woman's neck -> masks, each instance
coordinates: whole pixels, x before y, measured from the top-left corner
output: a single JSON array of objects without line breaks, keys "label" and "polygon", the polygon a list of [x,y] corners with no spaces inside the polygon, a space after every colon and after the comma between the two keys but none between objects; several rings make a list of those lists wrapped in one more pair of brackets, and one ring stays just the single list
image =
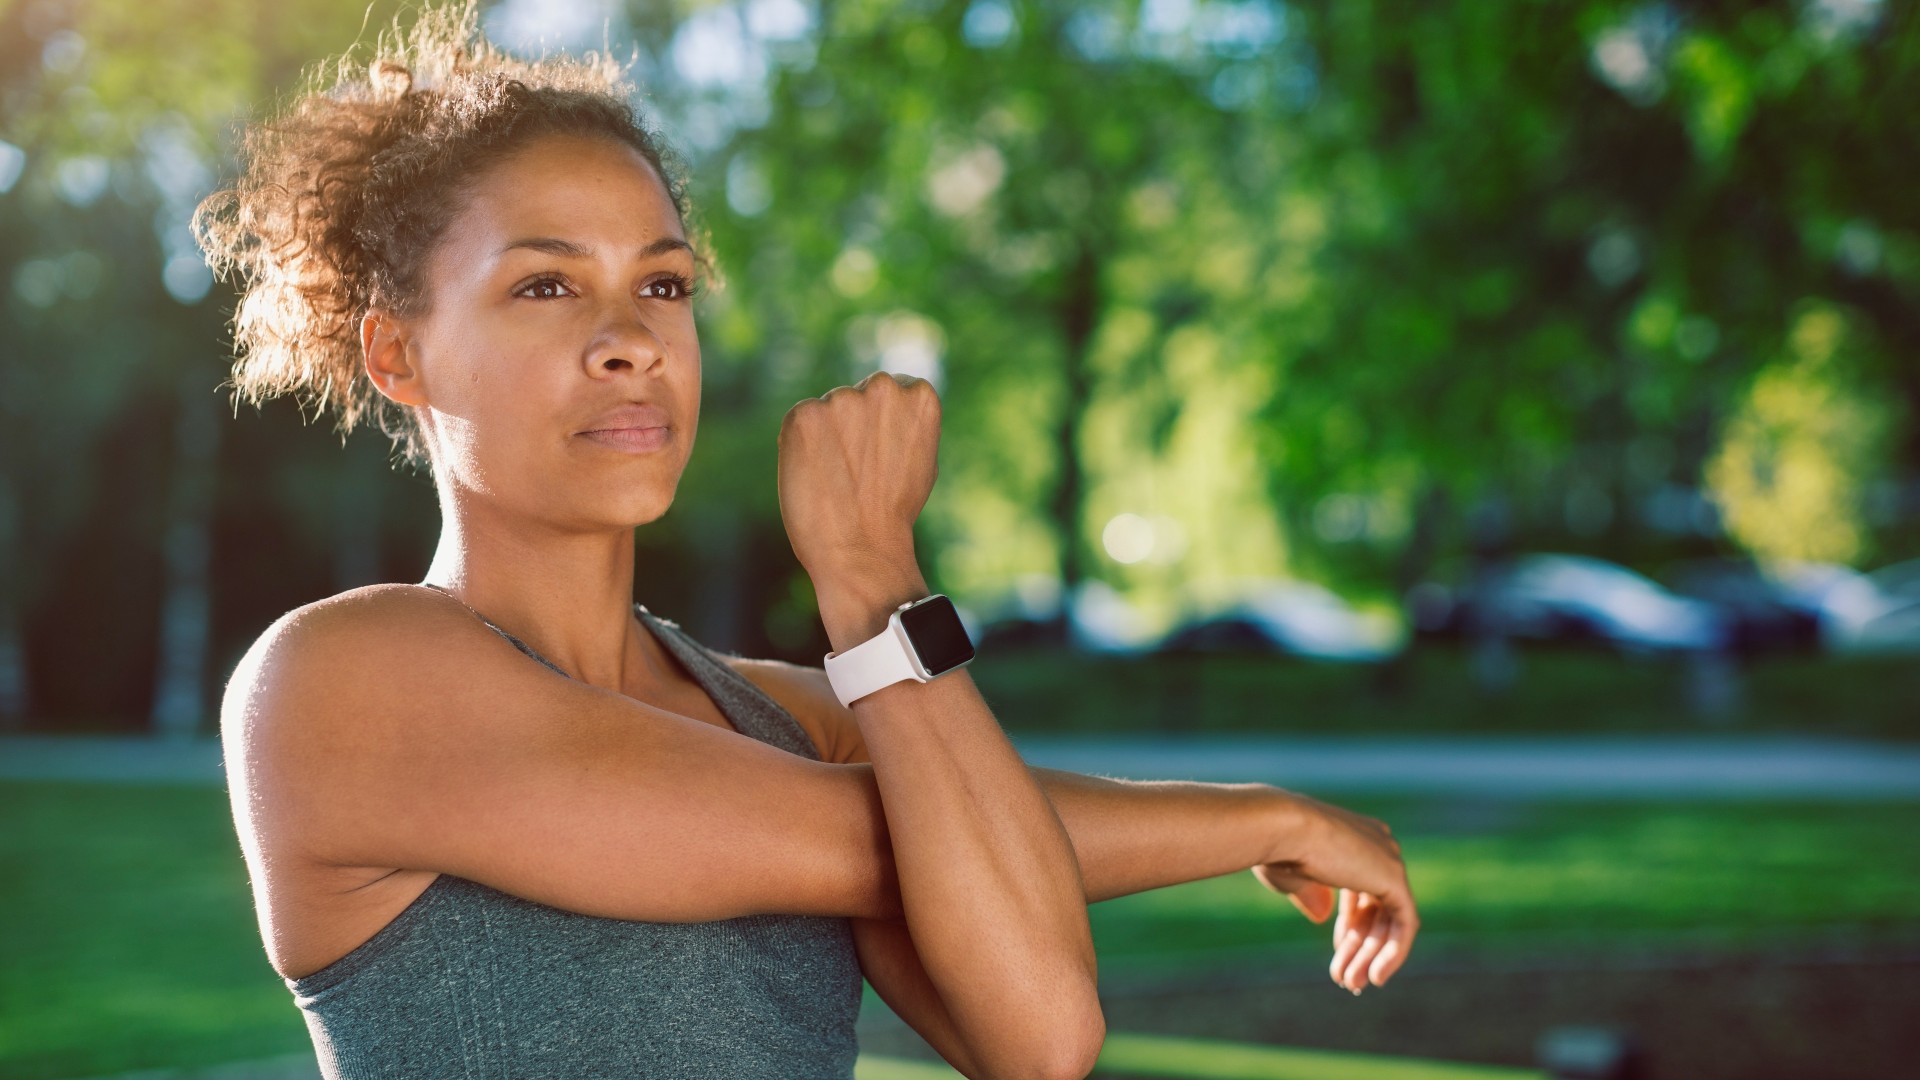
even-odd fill
[{"label": "woman's neck", "polygon": [[467,513],[445,518],[442,533],[423,582],[440,586],[580,681],[625,694],[630,687],[660,685],[667,677],[658,658],[639,641],[644,634],[634,615],[634,538],[631,528],[594,533],[557,531],[538,524],[506,523]]}]

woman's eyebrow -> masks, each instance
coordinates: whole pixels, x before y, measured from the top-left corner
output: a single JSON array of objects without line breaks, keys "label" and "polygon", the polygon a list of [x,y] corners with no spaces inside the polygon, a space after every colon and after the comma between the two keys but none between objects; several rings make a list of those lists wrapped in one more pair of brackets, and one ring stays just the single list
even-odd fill
[{"label": "woman's eyebrow", "polygon": [[[560,257],[589,259],[595,256],[593,249],[563,238],[551,237],[530,237],[511,242],[496,252],[496,259],[514,250],[524,248]],[[636,252],[636,258],[649,258],[675,250],[692,250],[689,242],[678,237],[664,236],[643,247]]]}]

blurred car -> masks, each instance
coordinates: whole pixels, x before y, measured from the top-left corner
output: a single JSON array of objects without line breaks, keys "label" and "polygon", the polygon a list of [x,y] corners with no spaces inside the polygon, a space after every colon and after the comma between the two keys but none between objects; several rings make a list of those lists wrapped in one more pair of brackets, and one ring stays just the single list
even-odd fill
[{"label": "blurred car", "polygon": [[1598,645],[1633,654],[1710,651],[1730,647],[1729,619],[1711,602],[1675,595],[1647,577],[1618,564],[1586,556],[1541,553],[1517,557],[1479,581],[1453,589],[1427,582],[1410,593],[1408,603],[1418,633],[1431,636],[1472,636],[1483,632],[1533,641]]},{"label": "blurred car", "polygon": [[1403,637],[1395,620],[1383,614],[1359,611],[1326,587],[1306,582],[1278,582],[1256,589],[1228,609],[1184,621],[1162,637],[1154,651],[1168,653],[1245,652],[1271,651],[1320,659],[1364,662],[1388,659],[1403,647]]},{"label": "blurred car", "polygon": [[1142,628],[1140,616],[1121,594],[1103,582],[1089,579],[1075,590],[1063,618],[1058,596],[1016,602],[1002,608],[996,616],[982,620],[977,631],[970,626],[976,652],[1066,647],[1085,652],[1124,655],[1138,654],[1151,645],[1151,637]]},{"label": "blurred car", "polygon": [[1840,641],[1837,647],[1848,652],[1920,652],[1920,598],[1902,597]]},{"label": "blurred car", "polygon": [[979,633],[972,635],[977,652],[1015,651],[1033,648],[1064,647],[1069,644],[1070,632],[1065,620],[1057,618],[1038,618],[1015,614],[987,623]]},{"label": "blurred car", "polygon": [[1715,605],[1724,619],[1730,648],[1743,657],[1782,652],[1816,652],[1822,647],[1821,611],[1752,561],[1735,559],[1704,559],[1681,564],[1670,571],[1675,593]]},{"label": "blurred car", "polygon": [[1920,601],[1920,558],[1890,565],[1868,573],[1867,578],[1885,595],[1897,602]]},{"label": "blurred car", "polygon": [[1883,598],[1880,609],[1859,627],[1850,645],[1857,650],[1920,651],[1920,558],[1891,565],[1871,572],[1867,576]]},{"label": "blurred car", "polygon": [[1920,651],[1920,568],[1911,563],[1896,564],[1868,574],[1844,566],[1805,562],[1780,564],[1770,571],[1788,593],[1818,612],[1822,644],[1832,652]]}]

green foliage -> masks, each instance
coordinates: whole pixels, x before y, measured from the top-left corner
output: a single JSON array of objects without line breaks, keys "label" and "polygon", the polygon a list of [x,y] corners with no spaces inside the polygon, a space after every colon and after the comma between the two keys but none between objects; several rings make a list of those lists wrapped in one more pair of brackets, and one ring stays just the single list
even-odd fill
[{"label": "green foliage", "polygon": [[1901,406],[1863,385],[1854,363],[1858,334],[1849,332],[1847,317],[1829,305],[1810,303],[1797,313],[1785,345],[1786,356],[1760,371],[1727,424],[1716,456],[1708,463],[1707,477],[1727,515],[1729,531],[1751,552],[1776,559],[1855,563],[1871,551],[1871,483],[1882,478],[1889,434]]},{"label": "green foliage", "polygon": [[[1332,227],[1314,266],[1318,333],[1299,349],[1268,414],[1277,497],[1295,513],[1331,492],[1504,494],[1518,503],[1532,532],[1558,533],[1563,500],[1582,488],[1608,497],[1615,554],[1632,555],[1629,511],[1663,484],[1695,486],[1750,377],[1785,349],[1801,301],[1855,305],[1868,331],[1852,341],[1844,369],[1858,398],[1920,401],[1920,376],[1910,360],[1920,331],[1912,303],[1920,276],[1881,255],[1914,234],[1914,210],[1893,178],[1908,144],[1880,108],[1920,82],[1920,32],[1910,11],[1871,9],[1863,22],[1839,24],[1810,4],[1797,20],[1787,9],[1587,3],[1570,19],[1564,9],[1520,2],[1454,6],[1377,2],[1300,5],[1301,28],[1323,59],[1307,182],[1333,196]],[[1831,508],[1856,501],[1848,488],[1914,472],[1920,453],[1909,426],[1904,444],[1888,440],[1830,463],[1840,488],[1818,495]],[[1827,544],[1822,554],[1853,559],[1867,547]],[[1873,528],[1855,512],[1845,528]],[[1758,531],[1793,529],[1783,517]]]}]

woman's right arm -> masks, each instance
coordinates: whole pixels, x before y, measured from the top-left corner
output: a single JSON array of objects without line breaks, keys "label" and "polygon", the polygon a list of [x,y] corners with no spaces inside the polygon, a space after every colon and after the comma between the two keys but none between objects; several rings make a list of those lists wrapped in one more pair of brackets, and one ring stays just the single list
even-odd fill
[{"label": "woman's right arm", "polygon": [[226,693],[221,724],[231,783],[244,786],[246,812],[240,826],[331,866],[433,870],[465,877],[522,897],[583,914],[630,920],[705,921],[767,911],[894,919],[903,917],[884,818],[870,769],[809,760],[739,734],[562,677],[532,662],[466,612],[408,586],[372,586],[297,609],[263,633],[236,668]]}]

